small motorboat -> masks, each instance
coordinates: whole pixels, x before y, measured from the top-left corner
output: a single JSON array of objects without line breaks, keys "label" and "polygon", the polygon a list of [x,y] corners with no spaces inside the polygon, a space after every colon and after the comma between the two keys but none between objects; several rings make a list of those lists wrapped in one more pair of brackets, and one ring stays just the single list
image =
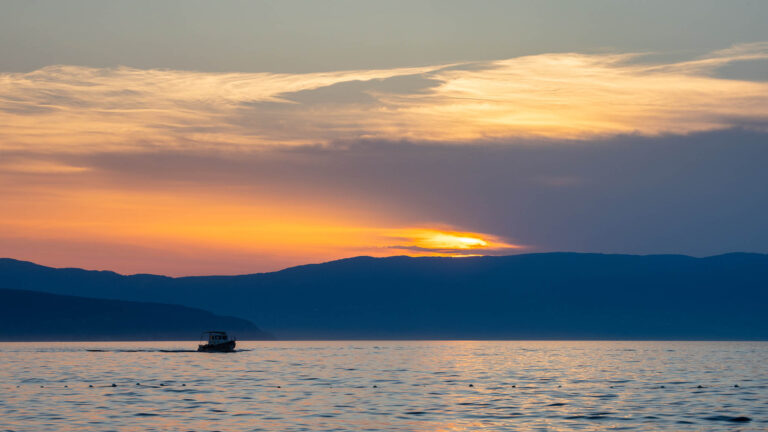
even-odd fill
[{"label": "small motorboat", "polygon": [[208,332],[204,332],[201,337],[201,342],[205,341],[207,338],[207,343],[202,343],[198,347],[198,352],[232,352],[235,350],[236,342],[235,338],[229,338],[226,332],[220,331],[210,331]]}]

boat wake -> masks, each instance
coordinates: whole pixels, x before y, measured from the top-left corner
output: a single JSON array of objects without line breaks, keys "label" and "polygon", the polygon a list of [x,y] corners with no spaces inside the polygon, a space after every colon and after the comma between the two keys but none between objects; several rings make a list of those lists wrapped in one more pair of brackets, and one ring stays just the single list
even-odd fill
[{"label": "boat wake", "polygon": [[[84,351],[91,352],[103,352],[126,353],[144,352],[151,353],[195,353],[199,351],[195,350],[186,350],[178,349],[180,350],[158,349],[87,349]],[[239,349],[228,352],[241,352],[252,351],[251,349]]]}]

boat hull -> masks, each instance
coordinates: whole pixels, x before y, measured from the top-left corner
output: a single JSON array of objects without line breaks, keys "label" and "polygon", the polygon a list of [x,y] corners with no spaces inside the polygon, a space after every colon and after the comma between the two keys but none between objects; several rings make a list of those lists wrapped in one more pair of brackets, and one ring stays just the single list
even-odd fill
[{"label": "boat hull", "polygon": [[234,352],[236,344],[235,341],[227,341],[227,342],[216,344],[206,344],[198,346],[198,352]]}]

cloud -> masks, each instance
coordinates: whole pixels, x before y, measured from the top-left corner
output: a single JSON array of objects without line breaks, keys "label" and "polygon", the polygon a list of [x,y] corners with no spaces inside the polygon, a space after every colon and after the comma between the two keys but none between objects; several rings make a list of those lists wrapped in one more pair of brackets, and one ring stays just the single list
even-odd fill
[{"label": "cloud", "polygon": [[[437,145],[408,141],[354,141],[330,148],[305,147],[279,148],[234,154],[210,149],[181,152],[175,149],[125,153],[47,154],[48,162],[90,169],[72,175],[19,173],[0,170],[0,255],[28,258],[51,257],[47,264],[86,265],[98,261],[103,267],[132,272],[168,268],[173,274],[232,273],[278,269],[285,266],[358,255],[495,254],[560,250],[597,252],[714,254],[735,251],[766,252],[768,207],[767,133],[733,130],[657,137],[623,136],[591,141],[536,141],[521,145],[477,141],[469,145]],[[423,244],[420,240],[430,231],[478,237],[490,245],[478,251]],[[151,247],[153,254],[136,253],[125,263],[107,257]],[[85,242],[84,246],[65,257],[69,243]],[[57,256],[49,254],[46,244],[56,245]],[[514,246],[496,248],[494,242]]]},{"label": "cloud", "polygon": [[[175,274],[255,271],[362,254],[461,255],[557,250],[646,253],[664,252],[706,254],[738,250],[765,251],[768,207],[765,140],[768,129],[768,83],[717,77],[722,66],[768,58],[765,44],[739,46],[685,62],[652,64],[641,54],[547,54],[495,61],[394,69],[306,74],[216,73],[125,68],[107,69],[55,66],[28,73],[0,74],[0,197],[0,255],[49,256],[62,263],[69,244],[79,244],[82,261],[133,250],[118,263],[124,271],[167,268]],[[99,258],[105,269],[115,261]],[[79,265],[71,256],[66,265]]]},{"label": "cloud", "polygon": [[715,51],[698,59],[674,63],[666,65],[653,65],[648,68],[649,71],[657,71],[674,72],[688,74],[704,74],[714,72],[716,68],[721,67],[737,62],[764,60],[768,58],[768,42],[759,42],[740,44],[724,49]]},{"label": "cloud", "polygon": [[56,65],[28,73],[7,73],[0,76],[0,148],[64,152],[133,151],[216,148],[225,151],[251,150],[268,146],[326,145],[339,141],[370,140],[470,143],[481,139],[508,142],[512,139],[589,139],[627,134],[652,136],[726,129],[740,124],[762,128],[768,121],[768,83],[713,77],[717,69],[736,61],[768,59],[768,43],[757,43],[737,46],[686,62],[650,64],[637,61],[641,54],[544,54],[480,63],[464,63],[407,68],[298,74],[251,73],[210,73],[170,70],[144,70],[124,67],[104,69]]},{"label": "cloud", "polygon": [[90,170],[90,168],[82,166],[76,166],[70,165],[53,160],[46,160],[32,159],[30,160],[9,158],[9,161],[0,161],[0,172],[4,171],[6,172],[24,174],[73,174],[82,173]]}]

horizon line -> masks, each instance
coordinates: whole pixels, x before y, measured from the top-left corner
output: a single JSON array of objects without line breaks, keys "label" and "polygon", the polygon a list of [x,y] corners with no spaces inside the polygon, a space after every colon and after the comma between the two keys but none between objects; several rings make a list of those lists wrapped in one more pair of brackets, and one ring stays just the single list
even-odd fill
[{"label": "horizon line", "polygon": [[108,269],[93,269],[82,267],[58,267],[41,264],[37,262],[9,257],[0,257],[0,261],[6,260],[29,264],[50,269],[61,270],[79,270],[89,272],[103,272],[112,273],[123,277],[142,276],[151,276],[175,279],[202,277],[235,277],[277,273],[302,267],[327,264],[357,259],[366,259],[381,260],[397,258],[420,259],[435,259],[458,260],[517,257],[521,256],[570,254],[575,255],[598,255],[648,257],[672,256],[696,259],[706,259],[732,255],[757,255],[768,256],[768,253],[760,252],[735,251],[703,256],[698,256],[679,253],[659,253],[643,254],[569,251],[550,251],[548,252],[531,252],[502,255],[443,256],[436,255],[431,256],[394,255],[381,257],[362,255],[346,257],[324,261],[293,265],[272,271],[231,274],[216,274],[172,276],[154,273],[135,273],[127,274]]}]

